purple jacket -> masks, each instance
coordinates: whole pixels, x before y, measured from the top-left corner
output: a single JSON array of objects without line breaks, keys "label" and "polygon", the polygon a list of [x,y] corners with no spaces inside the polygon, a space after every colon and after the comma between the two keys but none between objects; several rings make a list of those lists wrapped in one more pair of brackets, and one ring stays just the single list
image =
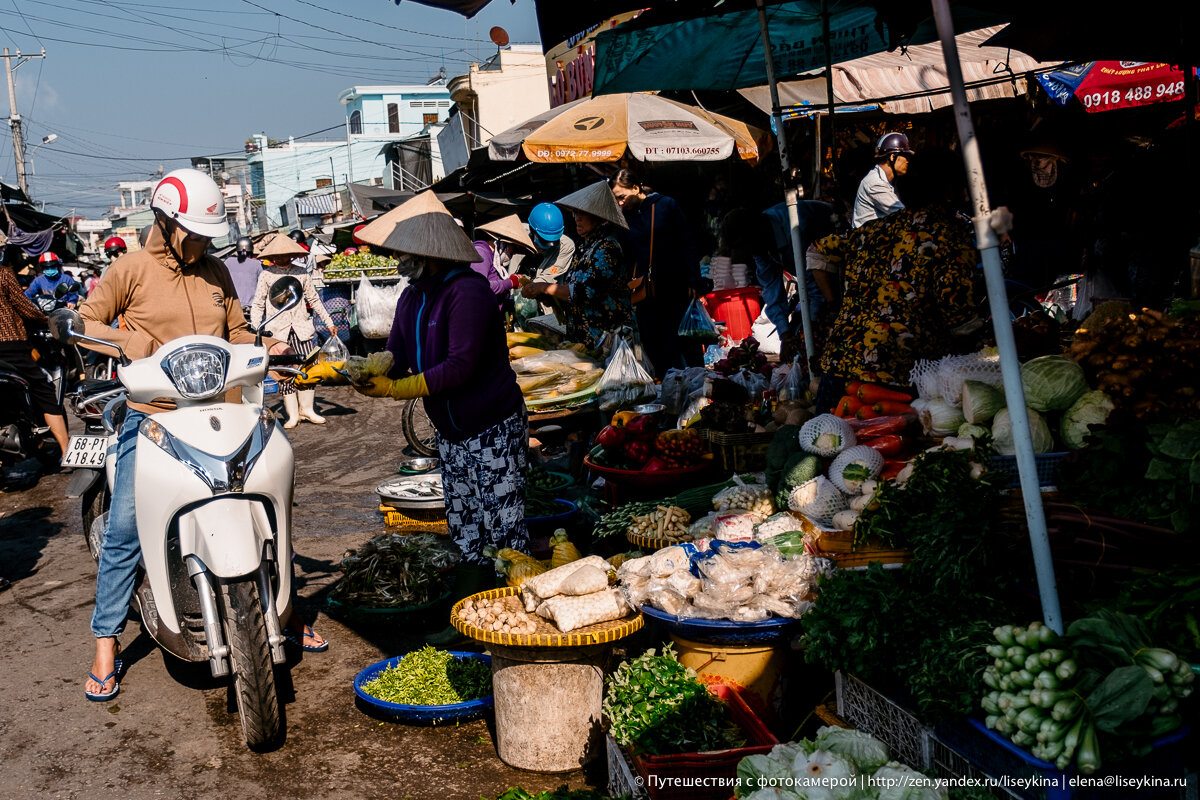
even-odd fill
[{"label": "purple jacket", "polygon": [[495,298],[486,279],[465,265],[431,278],[426,277],[411,284],[400,296],[387,347],[395,359],[391,377],[400,377],[410,373],[424,373],[430,394],[424,401],[425,408],[440,436],[453,443],[477,435],[522,409],[524,401],[509,361],[505,332]]}]

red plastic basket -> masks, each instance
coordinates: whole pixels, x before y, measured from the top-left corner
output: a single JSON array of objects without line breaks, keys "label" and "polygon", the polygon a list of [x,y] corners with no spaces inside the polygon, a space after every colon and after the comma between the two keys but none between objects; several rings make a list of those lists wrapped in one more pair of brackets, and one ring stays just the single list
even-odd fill
[{"label": "red plastic basket", "polygon": [[[750,755],[767,753],[779,742],[736,690],[725,684],[708,684],[710,691],[729,705],[732,720],[746,735],[747,745],[740,748],[702,753],[689,753],[670,755],[633,754],[633,764],[652,800],[725,800],[732,796],[736,783],[736,769],[741,760]],[[701,778],[709,785],[697,785],[696,779]]]},{"label": "red plastic basket", "polygon": [[704,303],[714,321],[724,323],[726,327],[725,331],[730,340],[738,343],[752,334],[752,327],[762,308],[761,293],[759,287],[747,287],[714,292],[704,296]]}]

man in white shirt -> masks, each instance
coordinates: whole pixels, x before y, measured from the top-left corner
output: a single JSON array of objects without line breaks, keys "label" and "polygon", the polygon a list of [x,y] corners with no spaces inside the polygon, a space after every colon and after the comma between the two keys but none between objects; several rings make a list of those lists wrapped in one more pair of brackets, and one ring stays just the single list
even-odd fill
[{"label": "man in white shirt", "polygon": [[902,209],[904,205],[895,191],[894,182],[896,177],[907,174],[910,159],[913,155],[907,135],[896,132],[883,135],[877,143],[875,154],[876,165],[863,179],[857,191],[852,217],[852,227],[857,228],[873,220],[881,218]]}]

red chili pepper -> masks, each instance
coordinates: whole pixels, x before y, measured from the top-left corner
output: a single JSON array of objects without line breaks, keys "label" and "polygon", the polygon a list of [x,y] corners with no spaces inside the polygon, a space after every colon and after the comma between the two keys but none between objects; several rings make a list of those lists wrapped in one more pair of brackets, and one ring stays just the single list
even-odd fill
[{"label": "red chili pepper", "polygon": [[868,440],[880,436],[899,433],[903,432],[909,425],[910,419],[903,416],[885,416],[860,423],[851,423],[851,427],[855,430],[856,438],[860,440]]},{"label": "red chili pepper", "polygon": [[864,442],[868,446],[878,451],[887,458],[891,458],[900,455],[903,451],[905,441],[903,436],[892,434],[874,438]]}]

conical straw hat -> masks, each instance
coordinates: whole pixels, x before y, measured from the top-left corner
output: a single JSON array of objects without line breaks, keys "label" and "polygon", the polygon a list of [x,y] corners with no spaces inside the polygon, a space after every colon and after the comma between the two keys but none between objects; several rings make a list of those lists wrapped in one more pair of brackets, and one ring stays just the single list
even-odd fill
[{"label": "conical straw hat", "polygon": [[532,252],[537,252],[526,230],[524,225],[516,214],[513,214],[476,227],[476,231],[481,231],[490,233],[497,237],[519,244]]},{"label": "conical straw hat", "polygon": [[599,181],[558,200],[556,204],[567,208],[586,212],[606,221],[617,225],[622,228],[628,229],[628,225],[613,194],[606,181]]},{"label": "conical straw hat", "polygon": [[288,236],[281,233],[277,233],[269,239],[264,247],[256,256],[260,259],[267,259],[289,261],[295,258],[305,257],[308,253],[301,246]]},{"label": "conical straw hat", "polygon": [[472,242],[432,191],[426,190],[370,223],[356,234],[361,242],[397,252],[459,262],[478,262],[482,259]]}]

